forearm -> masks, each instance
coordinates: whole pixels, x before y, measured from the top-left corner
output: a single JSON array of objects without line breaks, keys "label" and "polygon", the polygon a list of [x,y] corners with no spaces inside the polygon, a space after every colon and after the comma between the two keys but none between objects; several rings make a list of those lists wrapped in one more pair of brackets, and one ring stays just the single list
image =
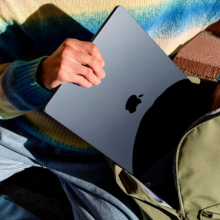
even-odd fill
[{"label": "forearm", "polygon": [[38,59],[27,62],[25,61],[16,61],[12,63],[8,63],[0,65],[0,80],[1,84],[0,91],[0,118],[3,119],[12,118],[24,114],[29,111],[40,108],[43,106],[51,94],[51,92],[45,89],[39,85],[36,79],[36,75],[39,66],[43,58]]}]

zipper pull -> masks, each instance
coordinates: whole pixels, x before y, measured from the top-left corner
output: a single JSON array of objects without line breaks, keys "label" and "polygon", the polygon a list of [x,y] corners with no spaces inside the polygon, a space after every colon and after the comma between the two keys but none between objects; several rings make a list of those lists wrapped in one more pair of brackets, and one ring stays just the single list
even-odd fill
[{"label": "zipper pull", "polygon": [[177,214],[180,219],[181,220],[188,220],[181,212],[179,209],[177,212]]}]

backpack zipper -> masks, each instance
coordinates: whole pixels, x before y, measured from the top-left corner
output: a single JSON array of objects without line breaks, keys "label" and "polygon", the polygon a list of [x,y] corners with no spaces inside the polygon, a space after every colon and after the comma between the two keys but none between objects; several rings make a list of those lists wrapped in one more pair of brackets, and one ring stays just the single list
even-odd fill
[{"label": "backpack zipper", "polygon": [[177,214],[180,220],[188,220],[181,212],[179,209],[177,212]]}]

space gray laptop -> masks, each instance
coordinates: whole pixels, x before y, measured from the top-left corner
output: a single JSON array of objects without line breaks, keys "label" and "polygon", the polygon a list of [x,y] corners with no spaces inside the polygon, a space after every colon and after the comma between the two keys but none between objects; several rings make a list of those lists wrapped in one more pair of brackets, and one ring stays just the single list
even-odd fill
[{"label": "space gray laptop", "polygon": [[111,14],[92,40],[93,43],[97,45],[105,60],[105,67],[106,77],[102,80],[100,85],[87,88],[81,87],[74,84],[68,83],[61,85],[47,104],[45,108],[45,112],[107,156],[133,175],[133,149],[135,140],[140,123],[146,112],[161,95],[170,87],[178,82],[187,78],[175,65],[151,38],[122,6],[118,6]]}]

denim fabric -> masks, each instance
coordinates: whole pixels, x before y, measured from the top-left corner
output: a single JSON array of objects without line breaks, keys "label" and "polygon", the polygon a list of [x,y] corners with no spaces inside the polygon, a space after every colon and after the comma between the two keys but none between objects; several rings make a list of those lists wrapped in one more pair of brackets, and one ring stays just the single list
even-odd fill
[{"label": "denim fabric", "polygon": [[[134,220],[141,219],[141,216],[139,208],[132,199],[124,194],[120,189],[115,182],[112,171],[110,167],[102,155],[96,156],[90,156],[77,153],[59,148],[56,148],[32,136],[14,124],[10,119],[6,121],[0,121],[0,182],[14,174],[21,171],[26,168],[33,166],[43,167],[48,169],[52,172],[57,175],[66,194],[72,206],[74,218],[75,219],[115,220],[113,219],[121,220],[130,219]],[[11,207],[12,205],[16,206],[16,212],[7,212],[8,208],[1,209],[1,219],[27,219],[27,215],[28,211],[12,202],[6,199],[1,199],[0,207]],[[36,217],[30,215],[29,219],[36,219]]]},{"label": "denim fabric", "polygon": [[9,197],[5,195],[0,195],[0,205],[1,209],[0,214],[0,219],[5,220],[39,220],[39,218],[38,218],[31,213],[25,209],[16,204],[14,200],[13,200]]}]

